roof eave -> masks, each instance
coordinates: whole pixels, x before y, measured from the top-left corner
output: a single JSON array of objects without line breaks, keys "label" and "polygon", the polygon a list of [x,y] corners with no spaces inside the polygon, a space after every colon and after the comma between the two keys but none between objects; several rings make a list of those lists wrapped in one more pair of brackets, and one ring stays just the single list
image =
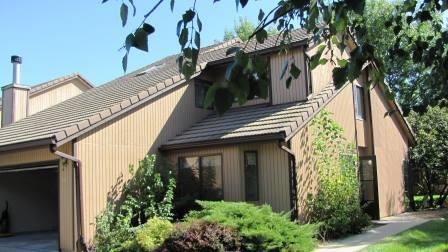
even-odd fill
[{"label": "roof eave", "polygon": [[262,142],[278,140],[285,140],[285,131],[275,133],[261,135],[247,136],[239,137],[223,139],[207,140],[194,142],[190,142],[177,144],[169,144],[161,145],[159,149],[161,151],[171,151],[184,149],[188,149],[205,147],[225,145],[239,144],[248,143]]},{"label": "roof eave", "polygon": [[17,143],[16,144],[12,144],[1,146],[0,147],[0,152],[13,151],[13,150],[24,149],[39,147],[45,146],[49,146],[52,144],[54,144],[54,141],[52,137],[47,137],[49,138],[44,138],[30,141]]}]

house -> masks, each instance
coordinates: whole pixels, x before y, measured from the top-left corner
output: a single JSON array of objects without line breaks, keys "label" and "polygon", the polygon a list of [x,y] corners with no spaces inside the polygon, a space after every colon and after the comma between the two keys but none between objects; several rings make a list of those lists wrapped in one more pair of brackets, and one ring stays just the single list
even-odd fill
[{"label": "house", "polygon": [[12,56],[11,61],[13,64],[13,80],[12,84],[2,87],[2,96],[0,99],[0,127],[4,127],[26,117],[50,107],[93,88],[92,84],[78,73],[73,74],[57,78],[31,87],[20,84],[20,73],[22,58],[18,56]]},{"label": "house", "polygon": [[[187,194],[194,194],[206,199],[218,199],[270,204],[276,211],[294,211],[300,216],[303,199],[314,183],[312,166],[309,162],[311,142],[308,122],[324,108],[333,113],[333,118],[344,127],[345,137],[356,145],[361,162],[360,173],[363,200],[372,204],[374,217],[382,217],[404,212],[404,165],[408,148],[414,141],[412,133],[394,101],[386,99],[380,84],[369,89],[364,86],[369,75],[369,66],[365,67],[359,79],[336,90],[332,84],[331,73],[333,66],[329,63],[310,71],[308,64],[308,55],[312,55],[317,46],[310,44],[306,31],[298,30],[292,33],[292,46],[286,55],[280,54],[276,38],[271,36],[263,45],[248,44],[246,51],[263,55],[270,60],[271,83],[269,99],[254,99],[242,106],[234,106],[221,117],[203,106],[206,90],[212,83],[223,84],[225,68],[233,59],[225,54],[228,48],[243,44],[238,39],[202,48],[196,70],[190,81],[179,75],[175,55],[163,59],[17,122],[10,126],[0,130],[0,171],[24,171],[0,174],[12,180],[20,174],[35,173],[33,182],[37,185],[41,183],[57,188],[58,194],[52,196],[28,183],[23,184],[15,191],[0,183],[1,200],[17,198],[27,199],[22,207],[33,212],[48,211],[26,197],[31,193],[46,196],[56,214],[33,216],[49,223],[57,223],[58,240],[61,251],[76,251],[76,243],[90,243],[94,236],[95,217],[104,209],[111,191],[129,178],[128,165],[136,165],[147,153],[158,153],[178,168],[178,180],[181,187],[184,180],[208,181],[182,190]],[[280,78],[283,61],[292,58],[303,72],[288,90]],[[38,178],[50,170],[59,174],[50,181]],[[20,215],[20,211],[10,204],[11,216]],[[35,224],[28,220],[21,225],[30,226]],[[391,109],[399,112],[385,116]],[[50,229],[43,223],[40,230]]]}]

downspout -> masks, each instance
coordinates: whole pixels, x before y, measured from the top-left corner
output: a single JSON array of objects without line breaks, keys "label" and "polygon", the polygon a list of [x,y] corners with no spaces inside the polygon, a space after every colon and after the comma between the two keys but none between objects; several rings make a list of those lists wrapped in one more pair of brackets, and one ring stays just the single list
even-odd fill
[{"label": "downspout", "polygon": [[77,210],[77,231],[78,239],[76,243],[77,248],[84,252],[89,252],[83,233],[84,228],[83,223],[82,205],[83,201],[82,196],[82,162],[74,156],[58,151],[56,145],[50,145],[50,151],[55,155],[61,158],[66,159],[72,161],[75,178],[75,198],[77,207],[76,212]]},{"label": "downspout", "polygon": [[298,218],[297,197],[297,188],[298,190],[297,181],[297,173],[295,167],[296,162],[296,158],[294,153],[291,149],[290,147],[291,145],[290,141],[284,142],[286,141],[279,141],[279,148],[284,151],[288,154],[289,168],[290,191],[290,199],[291,215],[291,219],[293,220],[297,220]]}]

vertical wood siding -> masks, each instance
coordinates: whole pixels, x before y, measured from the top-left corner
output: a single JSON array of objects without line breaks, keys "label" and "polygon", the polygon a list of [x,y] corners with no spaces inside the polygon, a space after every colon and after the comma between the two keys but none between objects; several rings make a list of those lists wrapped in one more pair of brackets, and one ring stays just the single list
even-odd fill
[{"label": "vertical wood siding", "polygon": [[378,85],[371,91],[371,100],[375,151],[377,163],[378,185],[380,213],[380,217],[388,216],[400,213],[405,210],[404,197],[405,190],[404,185],[404,173],[403,168],[404,162],[407,157],[408,145],[407,137],[397,119],[398,113],[388,116],[384,116],[387,111],[391,110],[387,100],[384,96]]},{"label": "vertical wood siding", "polygon": [[258,155],[259,183],[259,201],[253,203],[261,204],[265,203],[271,205],[274,211],[290,211],[290,194],[288,157],[287,153],[280,149],[276,142],[268,142],[266,143],[259,143],[232,145],[192,149],[187,150],[173,151],[166,154],[167,159],[171,162],[174,167],[178,167],[178,157],[201,156],[213,154],[221,154],[223,158],[223,180],[224,200],[229,201],[245,201],[244,171],[244,151],[257,151]]},{"label": "vertical wood siding", "polygon": [[82,84],[80,80],[74,79],[66,83],[57,86],[47,91],[30,96],[29,103],[29,115],[34,114],[47,108],[55,105],[61,102],[78,95],[87,90],[87,88]]},{"label": "vertical wood siding", "polygon": [[13,93],[13,89],[9,88],[10,89],[3,90],[2,95],[2,123],[1,127],[3,127],[3,125],[9,125],[11,122],[12,124],[12,117],[13,111],[12,106],[4,106],[7,104],[12,104],[14,92]]},{"label": "vertical wood siding", "polygon": [[[323,65],[319,65],[313,69],[311,74],[312,76],[313,93],[316,94],[320,92],[324,88],[333,82],[332,76],[332,72],[335,66],[330,62],[330,53],[326,53],[328,49],[324,49],[324,51],[321,57],[322,59],[326,59],[329,61]],[[339,49],[335,48],[334,51],[334,56],[333,60],[336,60],[336,58],[342,58],[346,59],[350,57],[348,55],[345,51],[341,54]],[[320,45],[316,45],[308,50],[307,53],[310,57],[314,55]]]},{"label": "vertical wood siding", "polygon": [[15,95],[14,100],[15,107],[14,114],[14,122],[22,119],[26,117],[27,117],[28,99],[28,90],[21,89],[17,89],[15,90],[14,91]]},{"label": "vertical wood siding", "polygon": [[[291,140],[291,148],[295,154],[296,158],[297,190],[297,198],[299,213],[299,218],[304,219],[307,214],[307,210],[305,206],[307,195],[315,193],[318,185],[317,180],[317,176],[315,164],[316,160],[313,154],[313,140],[310,123],[295,135]],[[346,85],[342,91],[325,107],[326,110],[332,113],[332,118],[344,128],[344,137],[355,145],[355,126],[353,106],[353,92],[352,85]]]},{"label": "vertical wood siding", "polygon": [[19,88],[9,88],[4,90],[2,95],[3,99],[2,108],[3,111],[2,120],[5,126],[26,117],[27,113],[28,90],[23,89]]},{"label": "vertical wood siding", "polygon": [[[302,47],[290,50],[287,54],[272,54],[270,58],[271,77],[272,89],[272,104],[279,104],[291,102],[296,101],[301,101],[307,98],[306,90],[305,71],[304,52]],[[287,71],[283,79],[281,79],[282,70],[286,61],[290,62],[294,61],[296,65],[302,72],[298,79],[293,79],[290,88],[286,88],[286,80],[289,76],[289,71]]]},{"label": "vertical wood siding", "polygon": [[142,107],[96,129],[79,139],[75,145],[77,156],[83,163],[83,173],[84,221],[85,235],[87,242],[92,241],[95,229],[94,224],[95,218],[105,207],[111,192],[120,190],[122,183],[129,178],[128,166],[131,164],[137,166],[139,161],[148,153],[157,153],[159,146],[170,138],[180,133],[207,115],[210,111],[196,108],[194,101],[194,85],[185,85]]}]

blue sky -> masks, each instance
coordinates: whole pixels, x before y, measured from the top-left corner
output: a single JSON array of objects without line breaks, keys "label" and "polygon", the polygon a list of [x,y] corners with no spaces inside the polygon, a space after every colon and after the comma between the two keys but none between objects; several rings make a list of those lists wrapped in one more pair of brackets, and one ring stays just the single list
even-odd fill
[{"label": "blue sky", "polygon": [[[10,61],[10,56],[16,54],[23,57],[22,72],[22,84],[33,85],[61,76],[75,72],[79,72],[96,85],[100,85],[122,75],[121,59],[124,52],[118,50],[122,44],[126,35],[135,29],[142,20],[143,16],[154,4],[155,0],[134,0],[137,6],[137,13],[135,17],[130,19],[126,27],[122,29],[119,14],[120,0],[110,0],[105,4],[101,4],[101,0],[32,0],[16,0],[12,1],[0,1],[0,86],[11,83],[12,67]],[[169,0],[165,0],[157,11],[147,21],[156,27],[156,31],[149,39],[149,53],[132,50],[128,64],[128,72],[139,68],[165,56],[178,53],[179,49],[175,32],[177,22],[184,11],[192,5],[193,0],[177,0],[174,13],[169,10]],[[277,1],[268,0],[250,1],[247,7],[236,12],[235,0],[222,0],[214,4],[212,0],[198,0],[197,9],[204,24],[202,35],[202,45],[211,45],[215,39],[222,39],[225,28],[231,30],[240,17],[245,17],[256,23],[259,9],[271,9]]]}]

